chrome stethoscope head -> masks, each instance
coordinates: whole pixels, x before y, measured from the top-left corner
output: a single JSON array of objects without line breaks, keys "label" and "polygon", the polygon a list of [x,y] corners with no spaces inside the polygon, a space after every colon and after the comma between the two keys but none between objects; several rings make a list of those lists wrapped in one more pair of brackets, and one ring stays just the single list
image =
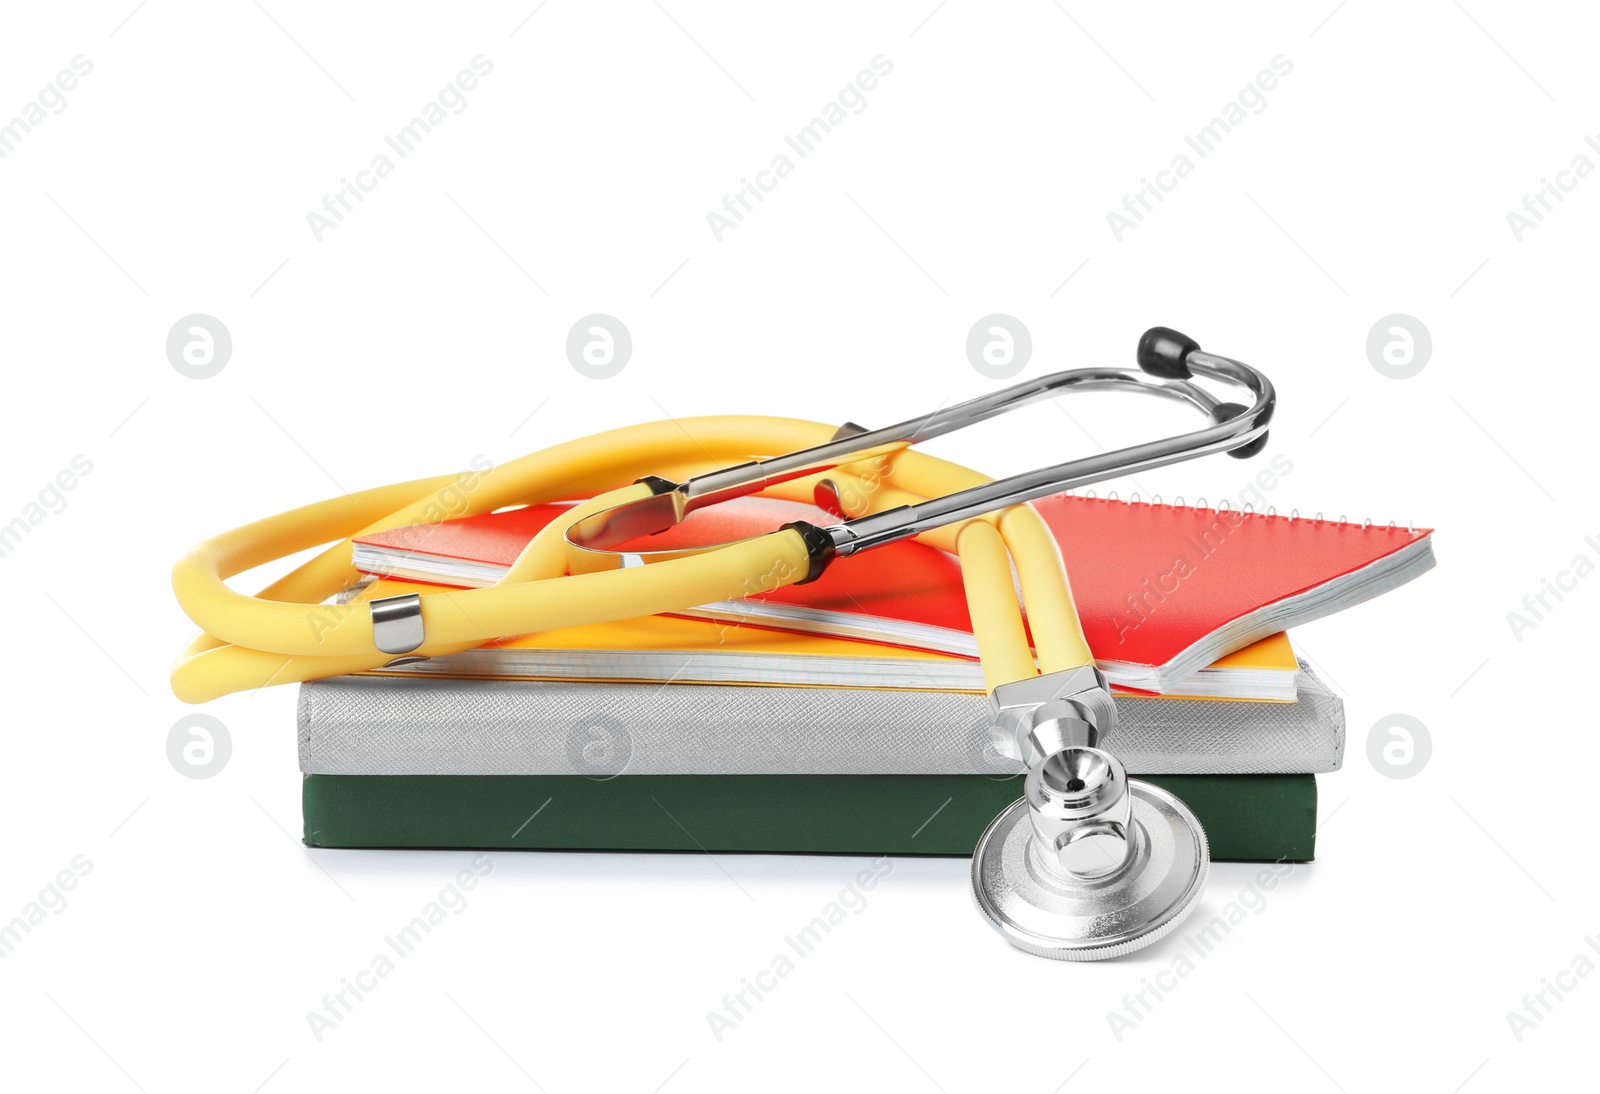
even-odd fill
[{"label": "chrome stethoscope head", "polygon": [[1103,746],[1115,725],[1116,711],[1104,676],[1087,666],[1000,685],[991,694],[997,750],[1027,765],[1023,796],[992,821],[975,848],[971,871],[972,894],[980,912],[1007,941],[1030,953],[1059,960],[1086,961],[1119,956],[1155,943],[1178,926],[1198,902],[1209,870],[1209,847],[1201,823],[1181,800],[1157,786],[1128,777],[1122,763]]}]

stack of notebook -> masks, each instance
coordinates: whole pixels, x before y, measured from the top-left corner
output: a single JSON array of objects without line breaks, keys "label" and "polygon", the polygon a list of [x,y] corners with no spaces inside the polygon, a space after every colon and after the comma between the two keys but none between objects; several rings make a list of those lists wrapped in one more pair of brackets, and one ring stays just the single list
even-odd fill
[{"label": "stack of notebook", "polygon": [[[992,817],[1020,795],[1021,764],[996,750],[956,560],[910,541],[839,561],[815,583],[672,615],[546,632],[374,673],[303,684],[298,708],[306,841],[315,846],[453,847],[968,854]],[[1430,532],[1064,495],[1034,503],[1060,542],[1091,649],[1118,693],[1119,726],[1108,744],[1134,773],[1178,793],[1203,821],[1216,859],[1309,860],[1314,853],[1316,775],[1338,769],[1344,751],[1343,705],[1295,654],[1285,628],[1345,608],[1405,582],[1433,565]],[[531,537],[565,507],[548,504],[385,533],[357,541],[354,563],[375,578],[351,595],[369,600],[432,585],[474,587],[496,582]],[[652,545],[689,546],[754,535],[796,518],[828,523],[826,514],[781,502],[750,498],[703,511]]]}]

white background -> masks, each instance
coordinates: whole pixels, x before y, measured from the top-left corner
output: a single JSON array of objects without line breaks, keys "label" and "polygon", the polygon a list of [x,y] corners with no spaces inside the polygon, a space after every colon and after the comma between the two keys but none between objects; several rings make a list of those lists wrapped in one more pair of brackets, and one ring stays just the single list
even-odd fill
[{"label": "white background", "polygon": [[[1496,2],[1120,5],[1078,3],[826,5],[491,3],[445,17],[428,5],[122,3],[8,6],[0,39],[0,120],[21,109],[80,53],[94,69],[0,164],[5,419],[0,524],[18,515],[80,453],[94,468],[0,565],[8,704],[0,920],[18,913],[78,854],[93,870],[0,965],[0,1066],[13,1086],[167,1090],[854,1088],[1039,1091],[1101,1087],[1488,1090],[1589,1082],[1600,976],[1589,976],[1518,1042],[1506,1018],[1600,933],[1590,778],[1598,760],[1590,697],[1600,579],[1586,577],[1518,641],[1506,617],[1581,554],[1600,559],[1593,473],[1597,178],[1585,178],[1520,242],[1505,218],[1600,132],[1592,11]],[[231,730],[232,761],[208,781],[182,778],[167,761],[169,660],[192,632],[169,593],[169,564],[202,536],[343,490],[449,471],[627,422],[728,411],[880,423],[995,388],[965,358],[967,329],[993,311],[1018,316],[1034,337],[1028,376],[1082,364],[1127,365],[1140,330],[1164,322],[1269,371],[1281,397],[1268,451],[1293,460],[1273,505],[1437,527],[1438,568],[1407,588],[1295,636],[1348,705],[1348,764],[1322,781],[1319,851],[1134,1029],[1115,1037],[1105,1016],[1174,960],[1175,943],[1093,967],[1047,963],[1008,949],[970,907],[965,860],[902,860],[856,915],[719,1043],[705,1020],[861,869],[862,859],[501,854],[469,903],[318,1043],[305,1020],[468,862],[467,853],[311,852],[300,847],[292,687],[232,696],[204,708]],[[935,450],[997,474],[1170,428],[1158,407],[1065,401]],[[305,218],[479,53],[495,66],[455,114],[318,243]],[[880,53],[894,71],[738,228],[717,242],[705,218]],[[1142,224],[1116,241],[1105,217],[1281,53],[1294,71]],[[583,378],[564,357],[568,327],[592,311],[622,318],[635,355],[615,380]],[[185,379],[165,358],[167,330],[197,311],[227,324],[234,354],[216,379]],[[1432,359],[1414,379],[1384,377],[1367,359],[1367,332],[1390,313],[1415,315],[1432,332]],[[1385,778],[1366,758],[1368,729],[1398,711],[1431,730],[1432,761],[1411,779]],[[1252,467],[1216,456],[1116,487],[1237,499]],[[1217,865],[1201,917],[1249,885],[1255,866]]]}]

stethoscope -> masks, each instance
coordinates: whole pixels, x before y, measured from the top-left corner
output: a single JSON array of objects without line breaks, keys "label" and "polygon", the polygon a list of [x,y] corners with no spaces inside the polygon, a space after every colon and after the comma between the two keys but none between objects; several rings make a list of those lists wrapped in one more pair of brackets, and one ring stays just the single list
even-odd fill
[{"label": "stethoscope", "polygon": [[[174,588],[183,610],[203,631],[181,654],[171,675],[175,695],[191,704],[269,685],[372,670],[537,631],[671,612],[815,579],[838,560],[909,536],[958,556],[1001,749],[1028,764],[1023,797],[995,819],[976,847],[971,875],[977,905],[1010,942],[1030,952],[1073,961],[1111,957],[1152,943],[1178,925],[1202,891],[1210,857],[1200,822],[1176,796],[1133,778],[1102,744],[1115,727],[1115,704],[1084,639],[1058,547],[1027,500],[1216,452],[1248,457],[1263,447],[1275,399],[1271,382],[1251,366],[1206,352],[1178,331],[1156,327],[1140,337],[1136,370],[1091,368],[1059,372],[877,430],[765,417],[709,417],[633,426],[554,446],[465,479],[460,474],[420,479],[322,501],[221,534],[196,546],[173,567]],[[994,480],[911,447],[1053,395],[1082,391],[1134,391],[1188,404],[1211,419],[1206,428]],[[360,535],[519,505],[586,498],[535,537],[496,586],[327,605],[361,577],[351,565],[351,540]],[[704,506],[755,493],[815,503],[844,519],[823,528],[801,520],[754,538],[687,551],[635,550],[631,541],[663,531]],[[262,564],[331,542],[331,546],[253,597],[230,590],[225,580]],[[1192,380],[1198,377],[1239,388],[1250,402],[1221,402]],[[1012,566],[1028,609],[1031,649],[1014,584]]]}]

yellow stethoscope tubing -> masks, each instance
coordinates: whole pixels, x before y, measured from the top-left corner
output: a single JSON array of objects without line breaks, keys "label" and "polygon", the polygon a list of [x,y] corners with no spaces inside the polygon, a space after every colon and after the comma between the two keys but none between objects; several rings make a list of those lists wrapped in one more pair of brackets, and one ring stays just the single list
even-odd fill
[{"label": "yellow stethoscope tubing", "polygon": [[[314,596],[320,602],[356,578],[347,546],[353,537],[423,522],[440,493],[456,483],[453,477],[443,476],[372,489],[303,507],[218,535],[198,545],[173,568],[174,587],[187,615],[218,640],[279,653],[330,656],[363,652],[371,646],[370,619],[364,629],[355,612],[331,630],[308,633],[304,598]],[[827,427],[792,419],[723,417],[654,423],[614,430],[551,447],[486,471],[456,517],[486,512],[511,504],[537,504],[613,488],[633,477],[638,467],[704,457],[712,461],[747,459],[752,442],[807,446],[828,435]],[[254,598],[234,592],[223,583],[229,577],[291,553],[336,540],[342,541]],[[606,501],[610,505],[644,495],[644,487],[629,485]],[[759,421],[760,430],[740,433],[734,427]],[[501,585],[519,584],[529,579],[524,565],[517,581]]]},{"label": "yellow stethoscope tubing", "polygon": [[[196,547],[174,567],[173,584],[181,605],[204,632],[189,644],[173,670],[173,691],[187,702],[203,702],[234,691],[383,667],[392,659],[374,646],[370,613],[321,603],[359,576],[349,563],[351,538],[419,522],[461,478],[441,476],[373,489],[307,506],[215,536]],[[780,531],[660,564],[563,576],[571,556],[564,530],[588,513],[645,495],[647,487],[631,484],[590,499],[534,538],[502,581],[489,589],[440,591],[421,598],[426,641],[416,656],[439,656],[517,634],[673,611],[799,580],[809,568],[805,545],[798,533]],[[752,452],[809,447],[833,435],[831,427],[789,418],[711,417],[630,427],[555,446],[485,472],[459,515],[573,497],[612,484],[643,466],[668,467],[750,458]],[[1025,596],[1051,606],[1032,622],[1046,672],[1089,661],[1055,544],[1031,508],[1020,505],[995,516],[926,532],[919,539],[964,556],[968,528],[986,527],[990,534],[975,548],[986,561],[967,588],[988,686],[1034,673],[1006,561],[1006,546],[1016,558]],[[983,475],[925,454],[904,451],[876,460],[864,475],[837,469],[825,476],[849,485],[849,493],[874,511],[988,482]],[[227,588],[226,579],[266,562],[335,539],[342,540],[252,598]],[[1017,618],[1000,639],[987,619],[1007,606]],[[768,490],[777,496],[798,496],[822,475]]]},{"label": "yellow stethoscope tubing", "polygon": [[958,539],[958,551],[965,594],[975,640],[979,649],[985,686],[990,692],[999,685],[1034,675],[1035,668],[1011,579],[1011,567],[1002,533],[992,524],[976,519],[963,526]]}]

